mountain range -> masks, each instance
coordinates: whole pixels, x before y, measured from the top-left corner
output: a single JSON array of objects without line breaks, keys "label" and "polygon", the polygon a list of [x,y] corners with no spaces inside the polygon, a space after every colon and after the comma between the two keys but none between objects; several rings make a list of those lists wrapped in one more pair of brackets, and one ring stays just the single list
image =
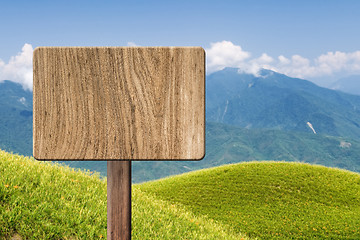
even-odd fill
[{"label": "mountain range", "polygon": [[337,136],[345,136],[358,139],[360,136],[360,96],[351,95],[342,92],[320,87],[308,81],[300,79],[294,78],[268,70],[264,70],[260,71],[259,76],[241,73],[236,68],[226,68],[207,77],[206,86],[207,93],[206,98],[206,109],[207,121],[218,122],[252,129],[259,128],[286,130],[305,132],[313,132],[308,123],[312,125],[317,133]]},{"label": "mountain range", "polygon": [[[360,96],[353,95],[320,87],[308,81],[291,77],[268,70],[261,70],[257,76],[243,73],[234,68],[227,68],[207,76],[206,85],[206,157],[201,161],[165,161],[153,162],[145,161],[133,162],[133,182],[141,182],[199,169],[244,161],[263,160],[297,161],[321,164],[326,166],[337,167],[360,172]],[[4,150],[30,156],[32,155],[32,92],[23,90],[21,85],[8,81],[2,81],[0,85],[0,148]],[[70,166],[89,169],[106,175],[106,162],[76,161],[65,163]]]},{"label": "mountain range", "polygon": [[0,82],[0,149],[11,151],[25,155],[32,156],[32,110],[33,103],[32,92],[28,91],[24,91],[21,85],[10,81]]},{"label": "mountain range", "polygon": [[334,90],[338,90],[343,92],[352,94],[356,95],[360,95],[360,75],[352,75],[347,77],[341,78],[335,82],[330,85],[329,88]]}]

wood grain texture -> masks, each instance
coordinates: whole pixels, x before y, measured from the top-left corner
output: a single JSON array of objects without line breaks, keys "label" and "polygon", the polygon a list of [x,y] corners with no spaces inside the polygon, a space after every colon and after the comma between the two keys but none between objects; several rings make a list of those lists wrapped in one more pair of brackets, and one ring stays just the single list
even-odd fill
[{"label": "wood grain texture", "polygon": [[205,51],[199,47],[41,47],[35,49],[33,59],[34,81],[33,92],[34,96],[33,147],[33,157],[42,160],[155,160],[179,160],[202,159],[205,153]]},{"label": "wood grain texture", "polygon": [[107,239],[110,240],[131,240],[131,161],[108,161],[107,164]]}]

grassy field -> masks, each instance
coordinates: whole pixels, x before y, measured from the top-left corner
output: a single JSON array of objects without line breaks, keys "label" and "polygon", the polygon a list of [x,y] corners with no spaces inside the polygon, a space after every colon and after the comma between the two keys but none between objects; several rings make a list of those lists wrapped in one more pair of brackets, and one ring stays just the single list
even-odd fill
[{"label": "grassy field", "polygon": [[[147,183],[132,185],[132,239],[301,239],[360,239],[360,175],[352,172],[305,164],[270,162],[258,162],[230,165],[198,171]],[[0,239],[11,239],[14,235],[24,239],[106,239],[106,181],[100,179],[98,175],[48,163],[39,162],[32,159],[0,151]]]},{"label": "grassy field", "polygon": [[103,238],[106,234],[106,184],[96,176],[91,176],[90,172],[85,173],[68,168],[57,166],[47,162],[39,162],[35,160],[14,155],[1,151],[0,157],[0,238],[6,239],[17,234],[24,239],[90,239]]},{"label": "grassy field", "polygon": [[[0,151],[0,239],[11,239],[14,235],[26,239],[106,239],[106,182],[90,172],[84,172],[46,162],[39,162],[31,158],[23,157]],[[235,232],[207,217],[194,214],[182,207],[155,198],[148,194],[141,191],[137,185],[132,188],[132,239],[217,239],[249,239]]]},{"label": "grassy field", "polygon": [[176,205],[182,205],[197,215],[204,215],[226,226],[236,232],[241,232],[251,237],[256,237],[260,239],[360,239],[360,174],[337,169],[298,163],[264,162],[254,162],[230,165],[198,171],[140,185],[141,190],[158,198]]}]

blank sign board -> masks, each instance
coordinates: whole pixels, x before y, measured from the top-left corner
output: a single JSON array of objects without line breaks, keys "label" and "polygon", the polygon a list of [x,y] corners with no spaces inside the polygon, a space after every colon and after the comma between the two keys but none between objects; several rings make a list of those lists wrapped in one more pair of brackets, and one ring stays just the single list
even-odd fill
[{"label": "blank sign board", "polygon": [[40,47],[35,49],[33,58],[34,80],[33,92],[34,96],[34,110],[33,135],[34,139],[33,154],[36,159],[46,160],[198,160],[203,158],[205,151],[205,51],[199,47]]}]

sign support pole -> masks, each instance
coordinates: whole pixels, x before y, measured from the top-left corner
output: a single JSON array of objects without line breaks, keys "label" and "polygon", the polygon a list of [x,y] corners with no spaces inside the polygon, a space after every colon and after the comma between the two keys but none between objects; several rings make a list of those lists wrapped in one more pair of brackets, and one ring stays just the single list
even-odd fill
[{"label": "sign support pole", "polygon": [[131,163],[130,159],[125,161],[108,161],[107,164],[107,240],[131,240]]}]

